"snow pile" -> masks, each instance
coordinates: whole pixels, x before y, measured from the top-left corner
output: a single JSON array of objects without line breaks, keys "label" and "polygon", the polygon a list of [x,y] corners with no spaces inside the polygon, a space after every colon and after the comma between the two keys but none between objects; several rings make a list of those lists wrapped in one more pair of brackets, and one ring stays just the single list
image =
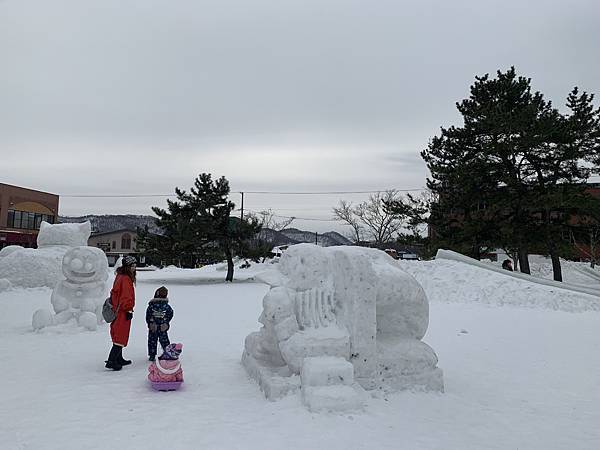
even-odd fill
[{"label": "snow pile", "polygon": [[461,262],[441,259],[430,261],[396,261],[398,265],[417,279],[427,294],[428,299],[432,302],[469,302],[493,305],[507,305],[558,310],[573,312],[600,310],[600,297],[557,287],[544,285],[512,277],[507,274],[494,272]]},{"label": "snow pile", "polygon": [[0,254],[0,279],[6,279],[15,287],[31,288],[40,287],[48,287],[52,288],[63,278],[61,268],[63,256],[72,248],[77,245],[86,246],[91,230],[90,222],[79,224],[59,224],[53,225],[42,222],[38,239],[38,249],[23,248],[16,246],[6,247]]},{"label": "snow pile", "polygon": [[37,249],[23,248],[5,257],[0,258],[0,279],[4,278],[9,281],[15,287],[29,288],[42,287],[52,287],[62,278],[61,265],[62,259],[69,247],[56,246],[42,249]]},{"label": "snow pile", "polygon": [[23,249],[23,247],[22,246],[14,245],[10,245],[0,249],[0,258],[8,256],[16,251]]}]

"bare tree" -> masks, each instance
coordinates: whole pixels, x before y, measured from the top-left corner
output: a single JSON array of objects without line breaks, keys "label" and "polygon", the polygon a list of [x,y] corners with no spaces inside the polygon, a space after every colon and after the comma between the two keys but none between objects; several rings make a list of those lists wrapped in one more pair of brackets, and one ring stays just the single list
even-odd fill
[{"label": "bare tree", "polygon": [[362,240],[363,228],[359,220],[355,215],[354,210],[353,204],[345,201],[346,200],[341,200],[339,206],[333,208],[334,219],[344,222],[352,228],[352,232],[349,238],[354,242],[352,243],[358,244]]},{"label": "bare tree", "polygon": [[276,216],[271,208],[266,210],[263,210],[256,213],[256,216],[263,229],[267,228],[276,231],[281,231],[289,227],[296,217],[288,217],[282,218],[285,220],[277,221]]},{"label": "bare tree", "polygon": [[364,234],[378,245],[391,241],[398,232],[405,224],[406,215],[402,213],[392,211],[385,205],[401,202],[401,197],[397,190],[390,190],[370,195],[368,200],[355,206],[342,200],[338,208],[333,208],[334,218],[345,223],[353,228],[355,242],[359,242]]},{"label": "bare tree", "polygon": [[571,241],[577,250],[579,250],[582,254],[590,259],[590,267],[595,268],[596,263],[598,247],[600,244],[600,224],[596,224],[596,226],[590,226],[587,230],[587,243],[583,243],[577,239],[575,234],[571,229],[570,234]]}]

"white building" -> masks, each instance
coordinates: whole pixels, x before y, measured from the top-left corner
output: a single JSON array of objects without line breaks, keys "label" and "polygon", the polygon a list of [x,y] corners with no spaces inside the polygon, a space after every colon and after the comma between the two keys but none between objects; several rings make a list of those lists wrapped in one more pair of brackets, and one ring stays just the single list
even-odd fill
[{"label": "white building", "polygon": [[120,256],[130,255],[136,257],[139,264],[145,264],[144,256],[140,256],[136,246],[137,234],[136,230],[126,229],[121,229],[108,232],[96,233],[91,235],[88,241],[89,246],[101,248],[106,254],[110,265],[113,266]]}]

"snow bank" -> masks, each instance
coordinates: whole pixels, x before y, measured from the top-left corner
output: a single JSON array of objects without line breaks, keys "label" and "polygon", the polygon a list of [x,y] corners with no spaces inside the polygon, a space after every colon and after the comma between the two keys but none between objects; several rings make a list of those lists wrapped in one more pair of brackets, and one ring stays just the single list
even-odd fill
[{"label": "snow bank", "polygon": [[535,277],[529,274],[508,271],[494,265],[477,260],[453,251],[440,249],[437,253],[436,260],[442,259],[447,260],[458,261],[462,263],[498,273],[505,276],[553,287],[560,289],[564,289],[594,295],[600,296],[600,290],[588,285],[584,285],[564,282],[559,282],[543,278]]},{"label": "snow bank", "polygon": [[398,265],[416,278],[425,291],[430,302],[475,303],[493,305],[507,305],[523,307],[549,309],[572,312],[591,311],[600,311],[600,298],[587,294],[532,282],[530,277],[524,279],[508,276],[504,273],[491,271],[484,268],[455,261],[440,259],[432,261],[396,261]]}]

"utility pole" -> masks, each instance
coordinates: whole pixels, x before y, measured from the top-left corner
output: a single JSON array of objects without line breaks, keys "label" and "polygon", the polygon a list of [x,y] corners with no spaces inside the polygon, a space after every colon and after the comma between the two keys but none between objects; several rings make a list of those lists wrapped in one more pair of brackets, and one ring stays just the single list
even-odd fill
[{"label": "utility pole", "polygon": [[244,212],[244,192],[241,192],[241,212],[240,219],[243,220]]}]

